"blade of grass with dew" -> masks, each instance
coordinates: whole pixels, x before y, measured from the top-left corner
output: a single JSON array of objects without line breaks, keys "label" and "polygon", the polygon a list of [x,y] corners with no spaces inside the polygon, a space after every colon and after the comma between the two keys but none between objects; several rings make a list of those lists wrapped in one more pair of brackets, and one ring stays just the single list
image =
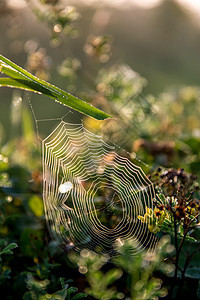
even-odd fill
[{"label": "blade of grass with dew", "polygon": [[38,78],[22,68],[17,65],[5,57],[0,54],[0,72],[4,74],[9,76],[10,78],[4,77],[0,79],[0,86],[5,86],[15,88],[23,89],[38,93],[43,94],[51,98],[60,103],[69,107],[98,120],[103,120],[111,117],[111,116],[87,103],[74,96],[51,84],[45,81]]}]

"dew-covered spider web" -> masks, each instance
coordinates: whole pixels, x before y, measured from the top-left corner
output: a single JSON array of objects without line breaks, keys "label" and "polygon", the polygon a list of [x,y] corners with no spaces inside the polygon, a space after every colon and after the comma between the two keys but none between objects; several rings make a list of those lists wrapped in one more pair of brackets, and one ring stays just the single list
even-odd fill
[{"label": "dew-covered spider web", "polygon": [[101,253],[106,253],[111,254],[115,253],[115,245],[129,239],[134,239],[138,246],[136,251],[140,251],[144,248],[153,249],[157,240],[154,235],[148,231],[147,225],[143,223],[138,219],[138,215],[144,215],[147,207],[152,208],[155,193],[153,185],[143,172],[141,168],[133,164],[129,159],[118,154],[114,145],[104,141],[102,137],[85,128],[83,124],[73,124],[65,122],[62,119],[58,125],[42,142],[43,164],[43,195],[46,218],[49,229],[54,239],[65,249],[72,247],[78,250],[85,248]]}]

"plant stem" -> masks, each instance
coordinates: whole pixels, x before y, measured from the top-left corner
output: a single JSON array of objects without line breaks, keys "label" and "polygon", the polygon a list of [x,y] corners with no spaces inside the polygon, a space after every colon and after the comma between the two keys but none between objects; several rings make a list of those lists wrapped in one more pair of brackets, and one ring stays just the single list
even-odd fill
[{"label": "plant stem", "polygon": [[[175,245],[176,253],[175,270],[174,279],[177,279],[177,277],[178,268],[181,269],[178,267],[178,263],[181,250],[186,238],[188,232],[188,228],[189,226],[186,228],[183,236],[179,246],[178,245],[177,229],[176,224],[175,215],[174,217],[174,221],[175,237]],[[183,269],[182,274],[184,271]]]},{"label": "plant stem", "polygon": [[174,224],[175,240],[175,245],[176,253],[175,268],[174,279],[177,280],[178,269],[179,253],[180,253],[179,250],[178,244],[177,233],[177,229],[176,222],[175,213],[173,216],[174,220]]}]

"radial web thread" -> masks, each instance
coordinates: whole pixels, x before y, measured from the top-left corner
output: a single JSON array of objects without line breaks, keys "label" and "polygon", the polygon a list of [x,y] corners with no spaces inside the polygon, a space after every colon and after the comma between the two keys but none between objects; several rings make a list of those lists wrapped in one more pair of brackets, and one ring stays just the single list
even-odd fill
[{"label": "radial web thread", "polygon": [[155,193],[153,185],[143,172],[141,168],[135,165],[128,159],[117,154],[114,146],[110,145],[103,140],[101,136],[94,134],[89,131],[81,124],[71,124],[61,121],[54,131],[45,139],[42,142],[43,156],[43,196],[47,223],[50,231],[54,239],[61,245],[67,249],[70,245],[79,250],[85,248],[98,252],[111,254],[115,253],[115,247],[116,243],[130,238],[135,240],[138,246],[136,252],[141,250],[146,247],[149,249],[153,249],[156,242],[155,236],[149,232],[146,224],[142,223],[137,219],[138,215],[144,215],[146,206],[153,209],[153,198],[155,198]]}]

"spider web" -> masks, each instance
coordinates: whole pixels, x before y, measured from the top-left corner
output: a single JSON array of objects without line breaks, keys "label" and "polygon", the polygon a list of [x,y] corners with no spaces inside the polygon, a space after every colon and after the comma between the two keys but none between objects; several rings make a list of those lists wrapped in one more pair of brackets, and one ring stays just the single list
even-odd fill
[{"label": "spider web", "polygon": [[144,248],[153,249],[156,243],[156,239],[154,235],[148,231],[147,225],[138,220],[138,215],[144,215],[146,206],[153,209],[153,200],[155,193],[153,185],[143,172],[141,168],[133,164],[129,159],[118,154],[114,145],[105,142],[100,135],[95,134],[86,129],[82,124],[75,124],[67,123],[61,120],[59,124],[42,142],[43,166],[43,196],[46,218],[49,229],[54,239],[65,249],[74,248],[78,250],[85,248],[101,253],[114,254],[116,243],[123,243],[124,240],[130,239],[134,239],[138,246],[136,252],[140,251]]}]

